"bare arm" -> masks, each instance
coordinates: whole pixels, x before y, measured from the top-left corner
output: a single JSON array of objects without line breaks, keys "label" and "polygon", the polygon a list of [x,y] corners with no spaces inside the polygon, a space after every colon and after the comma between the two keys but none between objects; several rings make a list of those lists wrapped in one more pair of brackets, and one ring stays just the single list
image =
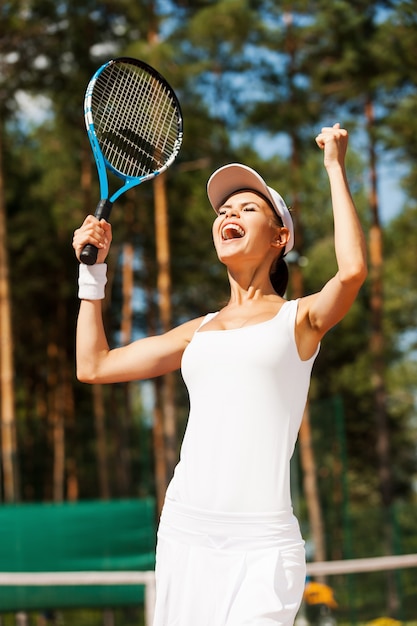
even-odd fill
[{"label": "bare arm", "polygon": [[[201,321],[199,319],[188,322],[162,335],[139,340],[126,346],[110,350],[103,325],[101,300],[81,300],[77,324],[76,345],[77,376],[81,381],[91,383],[111,383],[155,377],[179,368],[183,352]],[[104,221],[100,221],[89,215],[82,226],[75,231],[73,243],[77,258],[86,243],[91,243],[99,248],[97,263],[104,263],[111,241],[111,226]]]},{"label": "bare arm", "polygon": [[366,247],[365,237],[350,192],[347,181],[344,162],[348,141],[348,132],[337,124],[332,127],[323,129],[316,139],[318,146],[324,150],[324,162],[329,178],[334,218],[334,231],[335,251],[338,269],[336,275],[329,280],[320,292],[302,299],[300,303],[297,327],[297,339],[301,357],[306,358],[312,355],[324,334],[344,317],[351,307],[367,274]]},{"label": "bare arm", "polygon": [[162,335],[144,338],[122,347],[110,350],[108,345],[103,326],[101,311],[101,301],[82,301],[78,318],[76,346],[77,358],[77,376],[79,380],[89,383],[112,383],[143,379],[155,377],[180,368],[182,355],[192,336],[201,320],[192,320]]}]

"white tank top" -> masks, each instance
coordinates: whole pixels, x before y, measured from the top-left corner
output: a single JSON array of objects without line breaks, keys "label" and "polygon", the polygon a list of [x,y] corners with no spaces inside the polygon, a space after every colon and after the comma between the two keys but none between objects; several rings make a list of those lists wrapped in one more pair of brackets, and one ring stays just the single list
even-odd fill
[{"label": "white tank top", "polygon": [[[190,397],[190,412],[179,461],[167,492],[167,497],[187,505],[207,510],[249,513],[291,510],[290,479],[290,459],[293,453],[306,402],[312,368],[318,349],[313,357],[306,361],[300,359],[295,340],[295,321],[298,301],[286,301],[272,320],[237,329],[213,331],[196,331],[182,358],[182,373]],[[208,314],[203,324],[216,315]]]}]

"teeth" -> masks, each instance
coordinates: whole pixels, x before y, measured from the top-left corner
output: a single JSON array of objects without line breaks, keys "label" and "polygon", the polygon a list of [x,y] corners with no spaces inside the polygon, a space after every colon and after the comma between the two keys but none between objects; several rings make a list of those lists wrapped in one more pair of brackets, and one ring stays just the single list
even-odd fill
[{"label": "teeth", "polygon": [[245,232],[239,225],[232,223],[231,224],[227,224],[222,230],[222,235],[223,239],[227,240],[235,238],[239,238],[244,236]]}]

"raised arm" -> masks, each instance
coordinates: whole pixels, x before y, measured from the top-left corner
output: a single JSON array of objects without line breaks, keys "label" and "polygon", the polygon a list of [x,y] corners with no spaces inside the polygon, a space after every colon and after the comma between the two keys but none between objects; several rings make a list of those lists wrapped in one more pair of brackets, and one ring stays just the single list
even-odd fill
[{"label": "raised arm", "polygon": [[74,232],[73,246],[78,260],[85,243],[91,243],[99,248],[97,264],[91,268],[80,266],[80,291],[81,301],[77,323],[76,348],[77,378],[83,382],[92,383],[114,383],[155,377],[179,369],[183,352],[201,320],[193,320],[163,335],[141,339],[126,346],[110,350],[103,323],[102,312],[102,299],[104,295],[104,282],[105,268],[104,261],[107,255],[111,241],[111,226],[103,220],[99,222],[94,216],[88,216],[81,227]]},{"label": "raised arm", "polygon": [[318,342],[328,330],[343,318],[352,305],[367,275],[366,244],[364,233],[352,199],[347,180],[345,168],[345,158],[348,142],[348,132],[336,124],[332,127],[325,127],[316,138],[317,145],[324,150],[324,162],[329,179],[334,218],[334,235],[335,251],[338,269],[336,274],[326,284],[320,292],[302,299],[299,309],[297,339],[300,351],[309,356],[315,349]]}]

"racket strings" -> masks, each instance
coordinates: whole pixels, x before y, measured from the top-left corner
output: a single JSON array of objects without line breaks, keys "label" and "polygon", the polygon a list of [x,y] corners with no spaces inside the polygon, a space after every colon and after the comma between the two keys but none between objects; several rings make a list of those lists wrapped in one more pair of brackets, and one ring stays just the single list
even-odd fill
[{"label": "racket strings", "polygon": [[160,153],[160,157],[162,160],[171,154],[174,149],[178,134],[178,127],[177,118],[178,112],[169,90],[159,81],[154,78],[147,84],[146,93],[147,97],[145,100],[148,106],[148,126],[140,116],[137,119],[138,132],[148,140]]},{"label": "racket strings", "polygon": [[139,177],[161,169],[170,160],[175,158],[178,139],[180,114],[170,89],[156,77],[139,67],[126,64],[114,64],[99,76],[92,91],[92,115],[100,148],[110,165],[125,176]]}]

